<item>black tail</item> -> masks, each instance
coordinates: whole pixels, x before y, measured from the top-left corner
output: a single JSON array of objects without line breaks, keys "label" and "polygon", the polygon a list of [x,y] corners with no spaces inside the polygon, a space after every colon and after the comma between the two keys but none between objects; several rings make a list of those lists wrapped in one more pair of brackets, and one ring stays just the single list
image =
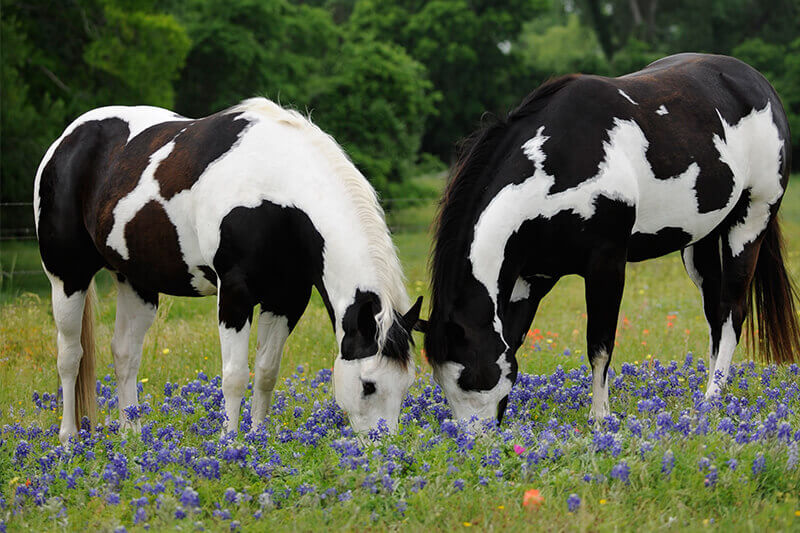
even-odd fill
[{"label": "black tail", "polygon": [[747,326],[747,338],[749,346],[756,349],[763,359],[770,363],[785,363],[800,362],[800,325],[795,303],[798,299],[798,292],[787,271],[783,259],[783,240],[777,217],[773,217],[769,223],[759,253],[750,295],[753,309],[748,315]]}]

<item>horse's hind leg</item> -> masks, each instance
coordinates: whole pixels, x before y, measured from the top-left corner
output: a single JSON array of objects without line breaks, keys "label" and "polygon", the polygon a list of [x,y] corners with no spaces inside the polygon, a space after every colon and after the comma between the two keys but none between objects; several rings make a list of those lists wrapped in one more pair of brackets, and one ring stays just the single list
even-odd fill
[{"label": "horse's hind leg", "polygon": [[714,375],[722,330],[722,321],[720,317],[720,304],[722,277],[719,236],[715,233],[682,250],[682,258],[689,277],[701,292],[703,309],[709,329],[709,376]]},{"label": "horse's hind leg", "polygon": [[718,348],[718,355],[713,372],[709,374],[709,381],[706,393],[707,398],[717,395],[726,383],[733,355],[739,341],[744,321],[747,315],[749,304],[749,290],[754,275],[760,247],[764,236],[763,232],[753,241],[745,244],[741,249],[733,250],[731,247],[729,234],[723,237],[720,246],[722,258],[722,279],[719,304],[720,337]]},{"label": "horse's hind leg", "polygon": [[135,418],[130,421],[125,409],[132,406],[138,406],[137,387],[137,377],[142,355],[144,336],[152,324],[156,315],[159,294],[150,292],[137,290],[128,283],[123,276],[117,276],[118,295],[114,335],[111,342],[118,387],[120,422],[122,429],[131,428],[138,432],[141,423]]},{"label": "horse's hind leg", "polygon": [[618,314],[624,288],[626,257],[626,250],[612,249],[614,250],[598,250],[593,259],[585,276],[585,285],[587,312],[587,346],[589,361],[592,368],[592,405],[590,411],[590,417],[600,420],[609,414],[608,387],[607,375],[614,346]]},{"label": "horse's hind leg", "polygon": [[59,439],[62,444],[66,444],[71,436],[76,435],[78,430],[76,418],[76,394],[75,387],[83,351],[81,343],[82,321],[84,312],[84,308],[89,282],[81,283],[82,288],[70,292],[66,290],[64,282],[57,276],[45,270],[51,284],[53,314],[57,330],[57,366],[62,388],[63,402],[63,411],[59,434]]},{"label": "horse's hind leg", "polygon": [[255,362],[255,374],[251,412],[253,430],[264,421],[277,380],[284,345],[289,335],[294,328],[308,303],[311,291],[311,284],[292,291],[283,291],[279,298],[273,298],[269,300],[282,299],[277,305],[271,301],[262,301],[258,327],[258,344]]},{"label": "horse's hind leg", "polygon": [[223,428],[223,432],[237,432],[238,428],[241,403],[249,378],[248,355],[250,330],[254,303],[242,275],[230,272],[218,279],[218,316],[222,364],[222,385],[227,421]]}]

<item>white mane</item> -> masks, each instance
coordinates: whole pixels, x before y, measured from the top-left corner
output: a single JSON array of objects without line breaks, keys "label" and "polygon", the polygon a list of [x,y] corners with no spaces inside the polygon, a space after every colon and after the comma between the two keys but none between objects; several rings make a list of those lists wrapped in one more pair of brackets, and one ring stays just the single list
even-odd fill
[{"label": "white mane", "polygon": [[378,295],[381,302],[381,310],[376,316],[378,327],[378,344],[382,347],[394,319],[394,309],[404,313],[410,305],[404,282],[404,278],[397,252],[390,235],[376,192],[367,180],[359,171],[334,139],[297,111],[285,109],[266,98],[252,98],[242,102],[230,111],[244,111],[255,112],[268,117],[275,121],[307,131],[313,143],[330,162],[336,175],[353,201],[360,224],[368,242],[370,262],[375,270],[379,284]]}]

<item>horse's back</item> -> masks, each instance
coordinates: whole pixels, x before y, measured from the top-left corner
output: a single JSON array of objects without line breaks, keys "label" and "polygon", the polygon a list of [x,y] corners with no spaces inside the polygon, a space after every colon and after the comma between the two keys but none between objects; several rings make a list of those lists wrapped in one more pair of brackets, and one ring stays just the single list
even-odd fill
[{"label": "horse's back", "polygon": [[548,194],[560,193],[581,202],[579,192],[604,180],[608,193],[623,210],[629,204],[636,208],[636,219],[631,232],[631,260],[639,260],[678,250],[717,229],[735,210],[744,211],[754,202],[772,204],[780,198],[788,175],[789,133],[785,115],[775,91],[757,71],[732,57],[686,54],[661,59],[640,71],[618,78],[579,75],[568,81],[527,124],[529,133],[541,129],[540,168],[554,180]]}]

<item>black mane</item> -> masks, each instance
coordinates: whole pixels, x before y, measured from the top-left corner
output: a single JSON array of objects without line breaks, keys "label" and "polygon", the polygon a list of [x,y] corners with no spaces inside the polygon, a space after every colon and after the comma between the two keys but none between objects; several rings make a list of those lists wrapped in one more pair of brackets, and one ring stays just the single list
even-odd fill
[{"label": "black mane", "polygon": [[536,113],[545,107],[551,97],[577,77],[573,74],[548,80],[532,92],[504,119],[491,115],[486,123],[462,142],[458,161],[452,170],[440,204],[440,209],[434,224],[435,243],[430,264],[432,285],[431,328],[425,338],[426,352],[433,361],[441,362],[445,359],[443,336],[438,334],[435,313],[441,309],[459,283],[459,272],[452,272],[453,257],[462,257],[471,226],[463,217],[475,215],[475,205],[480,199],[479,191],[483,190],[492,173],[484,172],[495,155],[496,149],[513,124]]}]

